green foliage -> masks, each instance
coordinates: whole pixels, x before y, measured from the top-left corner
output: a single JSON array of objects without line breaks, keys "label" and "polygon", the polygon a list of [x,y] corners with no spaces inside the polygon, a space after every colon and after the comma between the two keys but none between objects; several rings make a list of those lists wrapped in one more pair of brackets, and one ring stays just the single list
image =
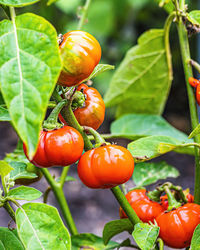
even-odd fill
[{"label": "green foliage", "polygon": [[11,119],[9,113],[7,109],[1,106],[0,107],[0,121],[10,121]]},{"label": "green foliage", "polygon": [[41,174],[40,169],[36,167],[32,164],[29,161],[26,157],[23,151],[24,150],[19,150],[17,149],[12,153],[7,154],[5,158],[3,159],[7,162],[8,162],[13,169],[10,173],[10,178],[11,178],[16,181],[16,180],[23,179],[34,179],[38,178]]},{"label": "green foliage", "polygon": [[14,199],[17,200],[25,200],[30,201],[40,198],[42,194],[40,191],[34,188],[30,187],[21,186],[10,190],[8,194],[9,197]]},{"label": "green foliage", "polygon": [[127,241],[127,240],[120,244],[112,241],[106,246],[104,245],[103,240],[103,239],[93,234],[85,233],[83,234],[81,234],[72,236],[72,250],[83,249],[103,250],[108,250],[117,249],[121,246],[130,246],[130,241]]},{"label": "green foliage", "polygon": [[125,231],[132,232],[134,228],[132,224],[129,219],[119,219],[121,220],[116,220],[108,222],[104,227],[103,232],[103,241],[105,245],[107,245],[111,238],[120,233]]},{"label": "green foliage", "polygon": [[66,250],[71,250],[71,245],[70,236],[68,231],[64,225],[62,221],[56,208],[45,204],[37,203],[27,203],[22,206],[22,208],[18,208],[16,212],[16,221],[18,234],[25,247],[29,249],[53,249]]},{"label": "green foliage", "polygon": [[[65,182],[76,181],[77,179],[73,177],[68,175],[65,179]],[[59,176],[56,180],[56,182],[60,182],[60,178]]]},{"label": "green foliage", "polygon": [[189,138],[192,138],[199,134],[200,134],[200,124],[190,133]]},{"label": "green foliage", "polygon": [[173,166],[169,165],[165,162],[161,162],[157,163],[139,163],[135,165],[133,176],[133,180],[136,185],[137,186],[141,187],[149,185],[154,183],[158,181],[158,180],[165,179],[169,177],[171,177],[175,178],[179,176],[179,171],[175,168]]},{"label": "green foliage", "polygon": [[192,238],[190,250],[200,250],[200,223],[196,228],[193,234],[193,237]]},{"label": "green foliage", "polygon": [[4,177],[10,173],[13,169],[6,161],[2,160],[0,162],[0,176]]},{"label": "green foliage", "polygon": [[154,158],[171,151],[174,151],[179,153],[194,154],[194,149],[192,148],[186,147],[180,148],[181,143],[180,141],[174,138],[167,136],[150,136],[148,137],[142,138],[132,142],[128,144],[128,149],[131,153],[135,159],[135,162],[147,161]]},{"label": "green foliage", "polygon": [[28,154],[31,158],[34,155],[38,141],[39,134],[44,116],[47,108],[48,102],[57,80],[61,67],[60,59],[57,41],[57,35],[54,27],[44,19],[38,16],[31,14],[24,14],[16,17],[15,22],[13,21],[5,20],[0,23],[0,55],[0,80],[1,90],[12,120],[14,126],[21,138],[27,146],[28,150]]},{"label": "green foliage", "polygon": [[171,136],[181,141],[186,141],[190,142],[192,141],[188,140],[187,135],[181,132],[170,125],[165,119],[158,115],[138,114],[129,114],[121,117],[115,121],[111,124],[111,134],[116,137],[120,137],[129,139],[134,140],[143,137],[157,135]]},{"label": "green foliage", "polygon": [[24,248],[22,244],[18,238],[15,233],[7,228],[0,227],[0,250],[24,250]]},{"label": "green foliage", "polygon": [[125,113],[162,114],[171,84],[170,75],[168,69],[164,40],[164,34],[163,30],[158,30],[150,30],[141,35],[138,41],[138,45],[130,49],[114,74],[107,92],[105,96],[105,103],[107,107],[109,107],[117,105],[117,116],[120,116]]},{"label": "green foliage", "polygon": [[21,7],[34,4],[35,3],[39,1],[40,0],[0,0],[0,4],[8,6],[17,7]]},{"label": "green foliage", "polygon": [[155,245],[157,238],[159,234],[159,227],[152,225],[150,225],[146,223],[139,223],[135,225],[134,230],[132,234],[133,237],[136,242],[140,248],[142,250],[151,250]]},{"label": "green foliage", "polygon": [[84,82],[85,82],[96,77],[104,72],[106,72],[106,71],[114,69],[114,66],[113,65],[103,64],[98,64],[95,68],[94,70],[88,78],[83,81]]},{"label": "green foliage", "polygon": [[194,24],[199,26],[200,24],[200,11],[199,10],[196,10],[189,12],[187,15],[188,20],[193,24]]}]

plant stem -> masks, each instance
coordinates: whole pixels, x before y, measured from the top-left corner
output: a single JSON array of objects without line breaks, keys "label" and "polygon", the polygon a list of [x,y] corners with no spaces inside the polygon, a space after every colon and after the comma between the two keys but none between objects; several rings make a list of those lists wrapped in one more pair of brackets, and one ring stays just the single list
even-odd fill
[{"label": "plant stem", "polygon": [[82,14],[80,20],[78,24],[78,28],[76,29],[81,30],[85,22],[87,16],[88,10],[92,0],[86,0],[86,2],[84,6],[82,8]]},{"label": "plant stem", "polygon": [[65,197],[63,190],[60,184],[55,181],[47,169],[43,168],[41,168],[41,170],[47,181],[51,187],[54,194],[58,202],[62,212],[64,218],[66,222],[68,227],[71,234],[74,235],[78,234],[78,232],[72,216],[66,200]]},{"label": "plant stem", "polygon": [[162,239],[160,238],[158,238],[157,241],[159,244],[159,250],[164,250],[164,244]]},{"label": "plant stem", "polygon": [[10,215],[14,222],[16,222],[15,217],[15,213],[11,206],[10,205],[8,201],[6,201],[3,206],[8,213]]},{"label": "plant stem", "polygon": [[44,193],[43,196],[43,203],[47,203],[49,193],[50,193],[52,189],[50,188],[52,187],[48,187]]},{"label": "plant stem", "polygon": [[[187,31],[185,27],[181,18],[180,17],[178,24],[178,30],[179,40],[182,58],[183,65],[184,69],[186,85],[187,89],[189,104],[190,113],[192,129],[193,130],[196,128],[199,123],[196,105],[196,101],[194,95],[193,90],[188,81],[189,77],[193,77],[192,67],[191,67],[190,63],[189,63],[191,59],[190,56],[189,44],[187,35]],[[200,150],[195,147],[195,163],[196,167],[195,172],[195,184],[194,191],[195,203],[200,204],[200,187],[199,183],[200,177],[200,168],[199,155],[199,151]],[[185,2],[184,0],[180,0],[180,6],[181,10],[184,10],[185,6]],[[200,139],[199,135],[198,135],[194,137],[194,142],[198,143],[199,144],[200,143]]]},{"label": "plant stem", "polygon": [[[73,112],[71,108],[71,102],[69,102],[67,106],[63,109],[62,108],[61,114],[62,116],[69,126],[71,126],[78,130],[81,135],[82,135],[84,142],[84,146],[85,150],[88,150],[93,148],[93,146],[86,134],[83,130],[83,129],[78,122],[75,117]],[[62,99],[62,98],[55,89],[53,93],[53,98],[57,101],[55,102],[59,102],[64,99]]]},{"label": "plant stem", "polygon": [[127,200],[119,187],[120,186],[116,186],[116,187],[111,188],[111,190],[117,200],[125,212],[129,219],[133,225],[134,226],[136,224],[141,222],[139,218],[129,203],[128,200]]},{"label": "plant stem", "polygon": [[67,175],[70,168],[70,166],[66,166],[65,168],[64,166],[60,179],[60,184],[62,188],[63,188],[65,181]]},{"label": "plant stem", "polygon": [[170,28],[175,16],[175,12],[172,12],[168,17],[165,23],[164,28],[164,34],[165,46],[167,61],[169,77],[169,81],[172,81],[173,77],[173,71],[172,64],[171,53],[170,48],[169,35]]},{"label": "plant stem", "polygon": [[104,139],[97,131],[92,128],[87,126],[83,126],[84,131],[91,134],[92,135],[93,135],[95,142],[96,145],[97,143],[100,147],[101,144],[105,144],[106,143]]}]

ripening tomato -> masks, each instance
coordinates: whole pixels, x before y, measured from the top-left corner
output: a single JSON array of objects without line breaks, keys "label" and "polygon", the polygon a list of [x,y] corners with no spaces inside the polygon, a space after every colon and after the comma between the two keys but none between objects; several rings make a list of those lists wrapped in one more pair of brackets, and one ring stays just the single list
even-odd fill
[{"label": "ripening tomato", "polygon": [[[105,112],[105,105],[103,100],[101,96],[97,90],[84,84],[80,84],[77,89],[77,91],[81,91],[85,96],[85,102],[83,106],[78,108],[73,111],[76,118],[80,125],[92,127],[93,129],[97,130],[104,120]],[[59,113],[59,118],[65,125],[66,123],[62,116]]]},{"label": "ripening tomato", "polygon": [[116,145],[106,145],[101,147],[90,150],[84,153],[80,159],[78,165],[78,173],[81,180],[84,184],[90,188],[94,188],[96,189],[100,188],[104,189],[107,188],[111,188],[123,183],[127,182],[131,177],[133,173],[134,167],[134,160],[130,152],[126,148]]},{"label": "ripening tomato", "polygon": [[[160,204],[156,202],[150,200],[146,194],[146,190],[144,189],[136,189],[129,191],[126,195],[126,197],[131,206],[138,216],[143,222],[150,222],[148,221],[154,222],[154,219],[160,214],[164,211],[164,210]],[[120,218],[127,218],[127,216],[121,207],[120,208]]]},{"label": "ripening tomato", "polygon": [[189,80],[189,82],[191,86],[196,88],[200,83],[200,81],[192,77],[190,77]]},{"label": "ripening tomato", "polygon": [[192,238],[193,233],[196,227],[200,222],[200,205],[199,205],[192,203],[188,203],[176,209],[169,212],[164,212],[157,217],[156,219],[157,223],[160,228],[160,235],[158,235],[162,238],[166,245],[173,248],[184,248],[189,246]]},{"label": "ripening tomato", "polygon": [[77,30],[78,31],[71,31],[63,35],[63,39],[60,45],[60,50],[61,56],[63,63],[63,68],[60,75],[58,80],[58,84],[69,87],[74,86],[78,84],[85,79],[89,77],[89,76],[93,71],[96,66],[99,62],[101,57],[101,49],[100,45],[96,39],[90,34],[86,32]]},{"label": "ripening tomato", "polygon": [[196,90],[196,100],[199,106],[200,104],[200,85],[197,85]]},{"label": "ripening tomato", "polygon": [[[84,146],[84,142],[82,137],[80,133],[75,129],[69,126],[64,126],[64,127],[56,130],[46,131],[41,131],[39,141],[38,147],[36,153],[34,157],[31,161],[35,166],[40,167],[62,166],[66,166],[76,162],[80,158],[83,151]],[[27,152],[25,144],[23,144],[24,152],[27,157]]]}]

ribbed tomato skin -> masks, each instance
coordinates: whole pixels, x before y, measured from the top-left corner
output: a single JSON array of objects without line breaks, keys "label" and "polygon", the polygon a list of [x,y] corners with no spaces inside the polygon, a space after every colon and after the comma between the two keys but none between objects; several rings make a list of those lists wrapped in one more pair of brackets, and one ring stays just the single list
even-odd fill
[{"label": "ribbed tomato skin", "polygon": [[[38,147],[36,153],[34,157],[31,161],[35,166],[40,167],[62,166],[66,166],[76,162],[81,156],[83,151],[84,146],[84,142],[82,137],[79,132],[75,129],[69,126],[64,126],[64,127],[56,130],[46,131],[41,131],[40,134]],[[25,153],[27,157],[27,152],[25,144],[23,146]]]},{"label": "ribbed tomato skin", "polygon": [[[131,206],[138,216],[143,222],[150,222],[148,221],[154,222],[155,218],[164,211],[164,210],[160,204],[156,202],[150,200],[146,194],[146,190],[144,189],[136,189],[129,191],[126,195],[126,197]],[[121,207],[120,206],[120,219],[127,218],[127,216]]]},{"label": "ribbed tomato skin", "polygon": [[70,31],[63,35],[63,40],[61,44],[60,43],[60,48],[61,58],[63,62],[63,68],[60,75],[58,80],[58,84],[69,87],[74,86],[78,84],[85,79],[89,77],[89,76],[93,71],[96,66],[99,62],[101,57],[101,49],[100,45],[96,39],[90,34],[86,32],[76,30],[78,31]]},{"label": "ribbed tomato skin", "polygon": [[167,246],[174,248],[184,248],[189,246],[192,238],[193,233],[196,227],[200,222],[200,205],[199,205],[192,203],[188,203],[176,209],[169,212],[165,212],[159,215],[156,219],[157,223],[160,228],[160,237],[161,237]]},{"label": "ribbed tomato skin", "polygon": [[[96,130],[100,127],[104,120],[105,114],[105,105],[103,100],[100,94],[95,88],[89,87],[88,86],[84,84],[80,84],[77,89],[77,91],[81,91],[85,96],[85,102],[83,106],[78,108],[73,111],[75,116],[77,120],[81,126],[87,126],[91,127]],[[67,123],[61,115],[60,113],[59,118],[64,124],[68,124]]]},{"label": "ribbed tomato skin", "polygon": [[134,167],[134,160],[130,152],[126,148],[116,145],[108,145],[90,150],[83,154],[79,161],[78,166],[78,173],[81,180],[84,184],[90,188],[100,189],[111,188],[123,183],[124,183],[130,179],[133,173]]}]

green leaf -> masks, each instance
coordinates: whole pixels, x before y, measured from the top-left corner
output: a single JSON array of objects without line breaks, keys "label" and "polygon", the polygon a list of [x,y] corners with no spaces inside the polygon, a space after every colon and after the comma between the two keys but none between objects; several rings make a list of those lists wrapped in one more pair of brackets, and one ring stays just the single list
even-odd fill
[{"label": "green leaf", "polygon": [[[76,181],[77,179],[71,176],[67,176],[65,179],[65,182]],[[60,178],[59,176],[56,180],[56,182],[60,182]]]},{"label": "green leaf", "polygon": [[132,232],[134,227],[133,226],[129,219],[119,219],[121,220],[116,220],[108,222],[104,227],[103,232],[103,241],[105,245],[107,245],[111,238],[120,233],[125,231]]},{"label": "green leaf", "polygon": [[166,11],[166,12],[171,13],[173,10],[174,12],[174,5],[171,0],[155,0],[159,3],[159,7],[163,7]]},{"label": "green leaf", "polygon": [[134,140],[139,138],[148,136],[159,135],[170,136],[182,141],[186,142],[186,141],[190,142],[192,141],[188,139],[187,135],[181,132],[170,125],[165,119],[158,115],[136,114],[129,114],[123,116],[116,120],[111,124],[111,134],[116,137],[126,138],[129,139]]},{"label": "green leaf", "polygon": [[0,107],[0,121],[10,121],[11,119],[9,113],[7,109],[1,106]]},{"label": "green leaf", "polygon": [[71,250],[71,244],[69,232],[63,223],[56,208],[45,204],[37,203],[25,203],[22,207],[17,209],[16,214],[16,221],[18,234],[26,249],[34,250],[37,249],[43,249],[47,250],[48,249]]},{"label": "green leaf", "polygon": [[[75,13],[79,5],[80,7],[81,3],[82,5],[81,0],[60,0],[55,2],[56,7],[60,9],[60,11],[61,11],[67,14],[71,13]],[[50,1],[52,0],[49,0],[50,4],[51,3],[55,0]]]},{"label": "green leaf", "polygon": [[77,235],[73,235],[71,239],[72,241],[72,250],[83,249],[90,250],[88,249],[95,250],[110,250],[115,249],[121,245],[121,244],[112,241],[106,246],[104,245],[103,240],[102,238],[97,236],[93,234],[85,233]]},{"label": "green leaf", "polygon": [[192,138],[199,134],[200,134],[200,124],[198,124],[196,128],[192,131],[188,137],[188,138]]},{"label": "green leaf", "polygon": [[32,158],[36,150],[39,135],[43,119],[44,119],[50,97],[55,85],[61,69],[61,64],[58,45],[57,42],[57,35],[54,27],[43,18],[33,14],[24,14],[16,17],[15,22],[8,20],[3,20],[0,24],[0,82],[2,94],[8,108],[14,126],[22,140],[27,145],[29,158]]},{"label": "green leaf", "polygon": [[49,6],[54,3],[58,1],[59,0],[48,0],[47,5],[48,6]]},{"label": "green leaf", "polygon": [[36,167],[32,164],[29,161],[26,157],[23,151],[24,150],[19,150],[17,149],[12,153],[7,154],[5,158],[3,159],[11,165],[13,169],[10,173],[10,178],[14,179],[12,180],[25,179],[34,179],[40,176],[41,174],[40,169]]},{"label": "green leaf", "polygon": [[190,250],[200,250],[200,223],[195,229],[195,231],[194,231],[191,243]]},{"label": "green leaf", "polygon": [[40,198],[42,194],[39,190],[36,189],[31,187],[21,186],[16,188],[15,188],[9,191],[8,196],[17,200],[25,200],[30,201]]},{"label": "green leaf", "polygon": [[8,228],[0,227],[0,249],[3,250],[24,250],[24,248],[22,244],[13,231],[9,230]]},{"label": "green leaf", "polygon": [[135,159],[135,162],[138,162],[147,161],[154,158],[171,151],[174,151],[179,153],[190,154],[194,155],[194,149],[190,147],[180,147],[180,145],[182,145],[180,141],[168,136],[150,136],[148,137],[142,138],[132,142],[128,144],[128,149],[131,153]]},{"label": "green leaf", "polygon": [[157,238],[159,234],[159,227],[152,225],[150,225],[146,223],[139,223],[135,225],[134,230],[132,234],[133,237],[137,244],[141,249],[142,250],[151,250],[154,246],[156,242]]},{"label": "green leaf", "polygon": [[86,79],[82,81],[85,82],[96,77],[102,73],[107,71],[109,70],[113,70],[115,67],[113,65],[105,64],[98,64],[95,68],[91,74],[91,75]]},{"label": "green leaf", "polygon": [[163,161],[164,162],[154,163],[139,163],[135,165],[133,176],[133,180],[136,185],[141,187],[149,185],[158,181],[158,180],[165,179],[169,177],[171,177],[175,178],[179,176],[179,172],[177,169]]},{"label": "green leaf", "polygon": [[195,10],[193,11],[192,11],[189,13],[187,15],[188,20],[193,24],[198,25],[199,27],[200,23],[200,11],[199,10]]},{"label": "green leaf", "polygon": [[35,3],[39,1],[40,0],[0,0],[0,4],[14,7],[21,7],[34,4]]},{"label": "green leaf", "polygon": [[116,106],[117,104],[117,115],[120,116],[125,113],[162,114],[167,98],[171,84],[171,75],[169,74],[165,49],[164,38],[164,30],[156,29],[154,30],[150,30],[144,33],[138,40],[138,45],[130,49],[114,74],[104,100],[107,107]]},{"label": "green leaf", "polygon": [[4,176],[8,175],[11,171],[12,170],[14,169],[6,162],[7,161],[1,160],[0,163],[0,176],[4,177]]}]

